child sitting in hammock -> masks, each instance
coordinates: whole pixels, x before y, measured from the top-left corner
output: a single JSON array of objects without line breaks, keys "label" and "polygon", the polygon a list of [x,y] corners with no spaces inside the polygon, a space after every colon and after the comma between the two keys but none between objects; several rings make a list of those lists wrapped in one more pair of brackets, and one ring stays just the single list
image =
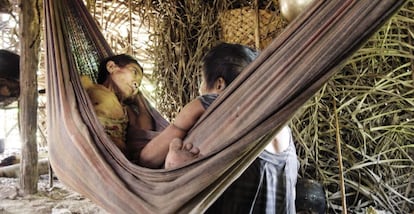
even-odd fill
[{"label": "child sitting in hammock", "polygon": [[[253,162],[223,193],[209,208],[206,213],[218,214],[225,213],[296,213],[295,208],[295,188],[298,171],[298,162],[294,144],[289,127],[285,126],[274,138],[260,155]],[[186,133],[205,110],[220,94],[240,73],[243,69],[257,57],[258,53],[252,49],[242,45],[223,43],[212,48],[203,59],[202,75],[202,83],[200,87],[200,97],[189,104],[181,111],[172,125],[170,125],[171,129],[175,129],[183,135]],[[189,160],[196,158],[198,154],[198,150],[193,148],[190,144],[183,145],[182,141],[177,137],[169,145],[169,151],[165,163],[167,168],[172,168],[177,167]]]},{"label": "child sitting in hammock", "polygon": [[[206,109],[242,71],[248,65],[257,57],[258,53],[249,47],[235,44],[222,43],[210,50],[203,59],[202,82],[199,89],[201,96],[187,104],[178,114],[174,121],[164,130],[147,144],[143,148],[139,154],[139,164],[151,168],[157,168],[164,164],[165,168],[175,168],[190,160],[197,158],[200,152],[198,148],[195,147],[190,143],[183,145],[181,140],[186,136],[188,132],[206,110]],[[287,149],[291,138],[290,131],[286,126],[280,132],[266,148],[266,150],[276,153]]]}]

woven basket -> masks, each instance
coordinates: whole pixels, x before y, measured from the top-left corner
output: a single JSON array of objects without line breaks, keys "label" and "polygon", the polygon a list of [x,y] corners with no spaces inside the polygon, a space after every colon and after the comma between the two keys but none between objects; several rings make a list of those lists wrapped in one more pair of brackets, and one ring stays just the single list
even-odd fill
[{"label": "woven basket", "polygon": [[[247,7],[240,8],[229,10],[220,13],[219,18],[221,28],[220,37],[221,41],[232,43],[238,43],[262,50],[269,45],[272,40],[277,36],[286,25],[285,20],[280,15],[278,11],[273,11],[261,9],[257,11],[253,8]],[[257,47],[258,43],[260,47]]]}]

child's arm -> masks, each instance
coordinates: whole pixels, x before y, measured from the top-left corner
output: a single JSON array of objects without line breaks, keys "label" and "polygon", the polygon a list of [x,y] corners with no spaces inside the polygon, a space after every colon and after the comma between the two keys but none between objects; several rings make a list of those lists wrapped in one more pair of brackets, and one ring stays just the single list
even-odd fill
[{"label": "child's arm", "polygon": [[151,168],[159,168],[163,165],[164,161],[169,149],[169,145],[173,138],[177,138],[181,139],[185,137],[187,133],[191,128],[197,121],[204,112],[205,110],[201,103],[199,99],[196,99],[186,105],[179,113],[175,119],[176,120],[172,123],[156,137],[149,142],[143,149],[140,154],[139,159],[139,165]]}]

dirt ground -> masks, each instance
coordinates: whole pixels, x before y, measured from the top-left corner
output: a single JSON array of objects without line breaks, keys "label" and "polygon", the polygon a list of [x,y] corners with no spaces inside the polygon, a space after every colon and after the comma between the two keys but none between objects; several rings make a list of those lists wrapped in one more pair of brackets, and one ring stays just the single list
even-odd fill
[{"label": "dirt ground", "polygon": [[0,214],[78,214],[109,214],[89,200],[83,197],[77,193],[72,191],[67,188],[57,180],[53,180],[53,187],[50,189],[48,175],[42,175],[39,180],[38,187],[38,193],[33,195],[23,197],[19,195],[19,180],[16,178],[8,178],[0,177]]},{"label": "dirt ground", "polygon": [[[22,196],[19,192],[19,178],[0,177],[0,214],[109,214],[98,206],[93,203],[88,199],[64,186],[58,179],[54,179],[52,187],[50,187],[48,174],[44,174],[39,177],[38,188],[38,192],[35,194],[27,196]],[[14,147],[15,145],[6,144],[5,150],[0,152],[0,162],[2,162],[5,158],[13,155],[19,157],[20,152],[20,148]],[[39,151],[39,158],[47,157],[47,152],[43,151]]]}]

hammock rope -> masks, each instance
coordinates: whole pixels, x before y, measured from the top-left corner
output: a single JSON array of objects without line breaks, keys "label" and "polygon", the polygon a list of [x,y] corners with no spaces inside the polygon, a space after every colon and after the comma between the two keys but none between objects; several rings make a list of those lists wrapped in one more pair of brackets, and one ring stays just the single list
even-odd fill
[{"label": "hammock rope", "polygon": [[[353,53],[389,18],[406,2],[401,0],[387,1],[376,0],[368,1],[346,0],[318,1],[300,18],[294,21],[228,88],[206,112],[185,140],[193,142],[200,147],[204,157],[176,170],[149,169],[138,166],[128,161],[106,135],[95,114],[89,99],[80,82],[79,74],[87,74],[96,79],[97,64],[104,57],[113,54],[94,21],[81,0],[44,0],[46,21],[47,87],[48,135],[50,162],[59,179],[67,186],[82,194],[111,213],[201,213],[241,174],[263,149],[272,135],[287,123],[291,117],[340,67],[343,62]],[[166,122],[154,109],[149,108],[159,128],[165,127]]]}]

